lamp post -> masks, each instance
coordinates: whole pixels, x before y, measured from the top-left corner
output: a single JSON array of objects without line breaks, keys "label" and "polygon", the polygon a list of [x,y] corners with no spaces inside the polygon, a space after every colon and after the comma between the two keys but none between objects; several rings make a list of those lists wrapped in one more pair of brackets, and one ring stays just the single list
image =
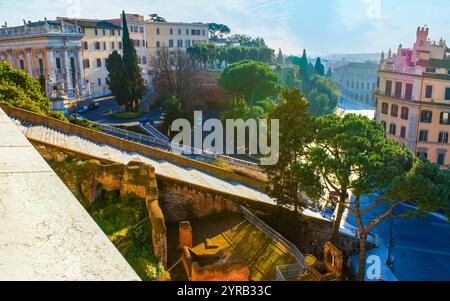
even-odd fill
[{"label": "lamp post", "polygon": [[390,226],[390,232],[389,243],[387,259],[386,265],[390,268],[392,269],[394,263],[394,259],[392,255],[392,250],[395,246],[395,241],[393,238],[393,234],[394,218],[394,214],[392,211],[391,215]]}]

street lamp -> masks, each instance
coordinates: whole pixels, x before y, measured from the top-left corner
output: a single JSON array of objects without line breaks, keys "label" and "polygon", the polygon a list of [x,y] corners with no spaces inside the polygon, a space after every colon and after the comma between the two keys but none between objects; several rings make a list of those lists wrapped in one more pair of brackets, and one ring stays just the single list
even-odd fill
[{"label": "street lamp", "polygon": [[395,207],[391,213],[390,230],[389,244],[387,260],[386,265],[390,268],[392,269],[394,263],[394,259],[392,255],[392,250],[395,246],[395,240],[393,239],[393,235],[394,217],[394,211]]}]

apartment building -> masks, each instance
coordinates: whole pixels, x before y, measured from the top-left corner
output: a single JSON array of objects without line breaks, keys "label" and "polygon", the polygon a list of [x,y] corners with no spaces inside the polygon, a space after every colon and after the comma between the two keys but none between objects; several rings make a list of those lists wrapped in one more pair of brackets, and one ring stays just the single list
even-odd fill
[{"label": "apartment building", "polygon": [[0,61],[7,61],[15,68],[23,70],[40,82],[42,90],[49,98],[61,100],[52,102],[53,109],[64,109],[64,102],[80,100],[87,96],[82,59],[82,39],[84,35],[80,27],[60,20],[53,21],[47,20],[35,22],[26,22],[23,26],[11,27],[3,26],[0,30]]},{"label": "apartment building", "polygon": [[387,58],[383,52],[380,63],[376,94],[377,105],[376,116],[377,120],[383,124],[389,137],[402,143],[418,156],[424,157],[444,168],[450,168],[450,147],[449,143],[450,123],[450,50],[446,45],[445,41],[441,38],[439,42],[434,42],[429,39],[429,28],[419,27],[416,34],[416,41],[412,48],[404,48],[400,45],[396,54],[388,53]]},{"label": "apartment building", "polygon": [[[142,72],[142,76],[147,85],[150,83],[149,56],[149,44],[147,40],[146,25],[144,16],[137,14],[126,14],[126,18],[130,35],[130,37],[133,41],[136,50],[138,63],[140,67]],[[116,19],[105,20],[117,26],[122,27],[122,18]]]},{"label": "apartment building", "polygon": [[75,19],[59,18],[68,23],[74,24],[80,27],[84,36],[82,40],[82,50],[84,74],[86,81],[87,95],[93,98],[103,97],[112,94],[107,83],[108,73],[106,66],[106,61],[110,54],[115,50],[122,54],[122,31],[120,27],[104,20],[80,19]]},{"label": "apartment building", "polygon": [[373,93],[376,87],[377,79],[378,64],[374,62],[370,62],[360,63],[352,62],[333,70],[333,75],[341,91],[341,96],[345,99],[365,106],[369,108],[375,108],[375,99]]},{"label": "apartment building", "polygon": [[209,29],[208,24],[202,23],[163,22],[156,22],[148,19],[145,24],[150,57],[156,56],[158,51],[161,47],[166,47],[170,50],[178,49],[185,50],[200,42],[209,42]]}]

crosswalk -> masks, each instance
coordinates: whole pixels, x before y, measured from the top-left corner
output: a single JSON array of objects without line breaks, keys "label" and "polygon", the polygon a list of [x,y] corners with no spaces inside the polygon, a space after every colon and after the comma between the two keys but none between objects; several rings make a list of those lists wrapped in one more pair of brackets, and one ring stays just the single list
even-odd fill
[{"label": "crosswalk", "polygon": [[218,178],[196,169],[181,167],[167,161],[158,160],[136,153],[129,153],[111,146],[97,143],[79,136],[67,134],[45,126],[32,124],[15,119],[14,122],[27,138],[65,148],[71,149],[80,153],[95,157],[106,159],[118,163],[127,164],[132,161],[139,161],[153,166],[157,175],[173,178],[185,183],[191,184],[218,191],[227,195],[246,198],[246,199],[272,204],[276,203],[267,194],[239,183],[231,182]]}]

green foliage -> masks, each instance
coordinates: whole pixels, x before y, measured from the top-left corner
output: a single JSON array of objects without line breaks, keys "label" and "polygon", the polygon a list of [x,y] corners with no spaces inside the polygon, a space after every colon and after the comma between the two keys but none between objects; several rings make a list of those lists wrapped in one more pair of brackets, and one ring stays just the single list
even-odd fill
[{"label": "green foliage", "polygon": [[230,45],[237,45],[251,47],[267,47],[267,46],[263,38],[259,37],[255,38],[255,39],[249,36],[241,34],[236,34],[227,38],[227,44]]},{"label": "green foliage", "polygon": [[280,89],[279,84],[279,76],[266,65],[262,63],[253,61],[243,61],[229,66],[224,70],[223,74],[219,80],[219,84],[237,99],[244,99],[251,105],[252,105],[259,101],[269,97],[273,97],[278,94]]},{"label": "green foliage", "polygon": [[325,68],[323,64],[322,65],[321,60],[319,56],[316,60],[314,68],[316,73],[321,76],[325,76]]},{"label": "green foliage", "polygon": [[0,62],[0,101],[21,109],[28,110],[43,115],[65,121],[67,120],[62,113],[52,112],[50,109],[50,101],[42,94],[40,83],[23,71],[18,69],[14,69],[11,65],[6,62]]},{"label": "green foliage", "polygon": [[75,118],[71,118],[70,121],[70,123],[83,127],[93,130],[97,131],[101,131],[99,126],[86,119],[82,119],[82,120]]},{"label": "green foliage", "polygon": [[264,167],[268,176],[270,185],[267,189],[267,193],[276,200],[280,206],[293,206],[297,214],[304,205],[303,201],[298,194],[299,186],[291,171],[292,166],[300,156],[304,153],[306,148],[313,139],[313,132],[314,118],[309,112],[309,104],[302,93],[297,89],[289,90],[285,89],[282,94],[282,102],[273,108],[269,113],[269,119],[278,119],[280,123],[280,138],[279,145],[280,151],[279,160],[276,165]]},{"label": "green foliage", "polygon": [[123,33],[122,37],[123,45],[123,55],[121,58],[117,51],[115,51],[109,56],[107,61],[108,77],[108,83],[111,90],[121,105],[125,106],[127,110],[132,111],[136,110],[140,101],[145,93],[145,85],[142,77],[140,68],[138,64],[136,50],[129,34],[125,12],[122,12],[122,21]]},{"label": "green foliage", "polygon": [[111,115],[111,118],[119,120],[134,120],[139,118],[143,116],[144,114],[140,112],[122,112],[118,113],[115,113]]},{"label": "green foliage", "polygon": [[218,42],[224,38],[224,36],[225,36],[231,33],[231,30],[227,25],[215,23],[209,23],[208,26],[209,26],[210,38],[211,41]]}]

